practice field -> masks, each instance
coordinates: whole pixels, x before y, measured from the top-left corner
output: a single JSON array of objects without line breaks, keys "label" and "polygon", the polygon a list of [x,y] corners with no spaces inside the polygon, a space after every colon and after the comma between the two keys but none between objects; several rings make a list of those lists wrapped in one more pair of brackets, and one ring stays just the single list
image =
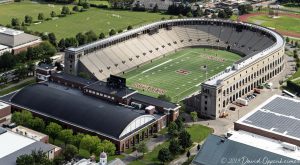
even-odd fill
[{"label": "practice field", "polygon": [[[117,31],[121,29],[124,30],[130,25],[135,26],[145,24],[151,22],[157,21],[164,17],[166,18],[170,16],[159,13],[137,12],[128,11],[124,10],[108,10],[95,8],[91,8],[85,12],[78,12],[75,14],[60,18],[54,20],[46,21],[40,24],[33,24],[27,27],[30,30],[41,32],[53,32],[58,39],[69,37],[75,37],[76,34],[80,32],[86,32],[92,30],[97,34],[103,33],[108,34],[110,29],[114,29]],[[38,13],[44,13],[46,18],[50,17],[50,13],[53,9],[59,15],[62,7],[61,5],[44,4],[34,3],[36,2],[25,1],[25,2],[6,4],[0,5],[0,24],[10,24],[12,18],[16,17],[23,21],[25,15],[31,15],[36,21],[37,19]],[[72,4],[70,7],[72,11]]]},{"label": "practice field", "polygon": [[207,79],[212,76],[222,71],[236,61],[241,58],[239,55],[229,52],[221,50],[208,49],[200,48],[188,48],[162,58],[156,60],[151,63],[146,64],[136,69],[124,74],[123,77],[127,78],[127,84],[131,87],[135,89],[144,94],[156,97],[160,95],[160,94],[164,94],[171,97],[173,102],[177,102],[189,95],[195,92],[200,90],[200,84]]},{"label": "practice field", "polygon": [[265,13],[253,13],[249,14],[246,14],[239,17],[239,18],[241,21],[254,23],[259,25],[275,29],[275,30],[283,35],[295,37],[299,38],[300,36],[300,16],[299,14],[285,13],[281,13],[280,12],[279,17],[275,18],[270,17]]},{"label": "practice field", "polygon": [[285,16],[281,16],[278,18],[273,18],[269,17],[266,15],[262,15],[258,16],[250,17],[249,20],[250,22],[254,23],[267,27],[271,27],[279,30],[292,31],[299,33],[300,33],[300,18]]}]

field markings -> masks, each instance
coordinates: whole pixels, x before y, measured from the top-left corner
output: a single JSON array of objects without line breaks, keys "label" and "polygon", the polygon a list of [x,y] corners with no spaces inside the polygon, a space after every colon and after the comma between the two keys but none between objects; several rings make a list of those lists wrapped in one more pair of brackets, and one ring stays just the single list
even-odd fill
[{"label": "field markings", "polygon": [[[182,57],[190,53],[194,53],[191,51],[188,52],[183,54],[175,58],[171,59],[169,59],[169,60],[157,65],[146,70],[142,72],[131,77],[127,78],[127,80],[129,80],[138,76],[140,76],[140,75],[145,73],[156,68],[172,61]],[[167,67],[164,68],[167,69]]]},{"label": "field markings", "polygon": [[167,63],[171,62],[173,59],[171,59],[155,66],[148,69],[142,72],[142,74],[152,70]]}]

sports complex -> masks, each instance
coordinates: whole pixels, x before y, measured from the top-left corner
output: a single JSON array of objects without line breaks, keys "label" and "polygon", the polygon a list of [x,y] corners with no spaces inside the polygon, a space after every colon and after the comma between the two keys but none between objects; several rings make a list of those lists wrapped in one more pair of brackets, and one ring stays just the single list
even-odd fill
[{"label": "sports complex", "polygon": [[161,21],[144,26],[101,40],[83,46],[67,49],[65,57],[65,72],[76,75],[82,72],[86,72],[96,79],[101,80],[105,80],[111,75],[119,75],[127,78],[130,87],[136,89],[140,92],[153,96],[157,96],[163,94],[170,96],[175,102],[183,99],[192,107],[202,115],[209,118],[217,118],[226,107],[230,103],[252,91],[262,83],[266,82],[279,73],[280,73],[284,66],[284,47],[285,43],[282,36],[272,30],[253,24],[221,20],[195,19],[176,19],[174,20]]}]

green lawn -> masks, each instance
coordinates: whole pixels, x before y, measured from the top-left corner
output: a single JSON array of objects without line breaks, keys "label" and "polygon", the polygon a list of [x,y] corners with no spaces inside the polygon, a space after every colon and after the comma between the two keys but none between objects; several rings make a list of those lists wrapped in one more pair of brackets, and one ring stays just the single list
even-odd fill
[{"label": "green lawn", "polygon": [[[0,7],[0,24],[6,25],[11,23],[11,19],[14,18],[19,18],[20,22],[24,21],[25,14],[33,17],[34,21],[36,21],[39,13],[43,13],[46,18],[50,17],[50,15],[51,11],[55,11],[57,15],[61,13],[61,9],[63,5],[58,5],[48,4],[46,3],[42,4],[32,1],[24,0],[26,1],[12,3],[6,4],[1,4]],[[71,6],[73,5],[69,5],[72,10]]]},{"label": "green lawn", "polygon": [[205,139],[209,134],[213,133],[213,129],[202,125],[196,124],[193,125],[186,128],[187,130],[190,134],[193,142],[199,143]]},{"label": "green lawn", "polygon": [[[236,61],[241,58],[239,55],[229,52],[221,50],[208,49],[200,48],[188,48],[154,61],[139,68],[124,74],[123,77],[127,78],[127,84],[131,87],[138,90],[142,93],[155,97],[162,93],[171,97],[173,102],[176,102],[193,93],[200,89],[200,84],[208,78],[222,71],[227,67]],[[205,73],[206,72],[202,67],[207,64],[207,77]]]},{"label": "green lawn", "polygon": [[88,2],[91,4],[101,5],[105,5],[109,6],[111,5],[107,2],[109,1],[97,0],[89,0]]},{"label": "green lawn", "polygon": [[281,16],[278,18],[271,18],[266,15],[260,15],[258,16],[254,16],[249,18],[249,20],[251,23],[255,23],[263,26],[268,27],[274,28],[278,30],[290,31],[298,33],[300,33],[300,18],[297,18],[285,16]]},{"label": "green lawn", "polygon": [[[111,10],[105,9],[91,8],[85,12],[80,12],[53,20],[45,21],[40,24],[33,24],[27,27],[30,30],[41,32],[51,32],[55,33],[57,38],[75,37],[76,34],[80,32],[86,32],[92,30],[97,34],[103,33],[108,34],[109,30],[112,29],[118,30],[122,29],[126,29],[128,25],[136,26],[160,20],[164,17],[168,17],[169,16],[159,13],[137,12],[128,11],[124,10]],[[25,2],[6,4],[0,5],[0,24],[10,24],[12,18],[16,17],[23,21],[25,15],[31,15],[36,21],[39,12],[44,13],[45,17],[50,17],[50,13],[53,9],[59,15],[62,5],[43,4],[35,3],[28,1],[23,1]],[[72,11],[72,4],[70,8]]]},{"label": "green lawn", "polygon": [[169,141],[167,141],[163,143],[154,148],[152,151],[144,155],[144,158],[139,160],[133,161],[128,165],[144,165],[146,164],[157,165],[162,163],[157,159],[157,157],[159,150],[165,147],[168,147],[169,145]]}]

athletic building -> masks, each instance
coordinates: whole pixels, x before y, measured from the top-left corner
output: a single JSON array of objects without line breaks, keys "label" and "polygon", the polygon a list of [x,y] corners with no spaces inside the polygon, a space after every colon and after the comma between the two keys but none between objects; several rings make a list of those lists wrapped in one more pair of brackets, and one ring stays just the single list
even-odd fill
[{"label": "athletic building", "polygon": [[300,147],[300,127],[299,129],[300,123],[300,100],[290,98],[277,95],[274,95],[256,108],[256,109],[252,111],[234,123],[234,130],[242,130],[254,133],[259,135],[289,143]]},{"label": "athletic building", "polygon": [[230,51],[241,55],[243,58],[224,70],[224,71],[210,78],[201,84],[201,94],[187,99],[186,103],[188,108],[193,111],[198,111],[202,116],[215,119],[219,116],[229,103],[234,101],[250,92],[260,84],[269,80],[276,75],[281,72],[284,66],[284,47],[285,43],[282,37],[277,33],[269,29],[257,25],[239,22],[233,22],[225,20],[220,20],[194,18],[190,19],[179,19],[162,21],[154,23],[138,28],[101,40],[79,47],[67,49],[65,55],[65,72],[75,75],[81,72],[86,72],[96,79],[100,80],[104,80],[111,75],[120,75],[130,70],[137,68],[141,65],[150,62],[167,54],[173,53],[177,50],[189,47],[199,47],[221,49]]},{"label": "athletic building", "polygon": [[68,128],[72,128],[76,132],[82,132],[98,136],[101,139],[106,139],[112,142],[116,145],[117,151],[122,152],[134,146],[143,140],[150,137],[166,126],[170,121],[174,121],[178,117],[180,106],[175,104],[153,98],[139,94],[135,91],[126,87],[126,82],[122,82],[123,79],[112,75],[106,82],[83,79],[79,77],[62,73],[38,72],[41,74],[50,75],[48,83],[46,81],[28,86],[19,91],[1,98],[5,102],[11,105],[13,111],[19,111],[24,109],[32,112],[34,116],[38,116],[48,121],[54,121]]},{"label": "athletic building", "polygon": [[25,33],[23,32],[25,31],[21,31],[0,26],[0,55],[4,53],[4,51],[8,51],[14,53],[12,54],[16,54],[22,51],[28,50],[27,49],[28,47],[32,47],[37,45],[42,42],[41,41],[40,37],[35,36]]}]

